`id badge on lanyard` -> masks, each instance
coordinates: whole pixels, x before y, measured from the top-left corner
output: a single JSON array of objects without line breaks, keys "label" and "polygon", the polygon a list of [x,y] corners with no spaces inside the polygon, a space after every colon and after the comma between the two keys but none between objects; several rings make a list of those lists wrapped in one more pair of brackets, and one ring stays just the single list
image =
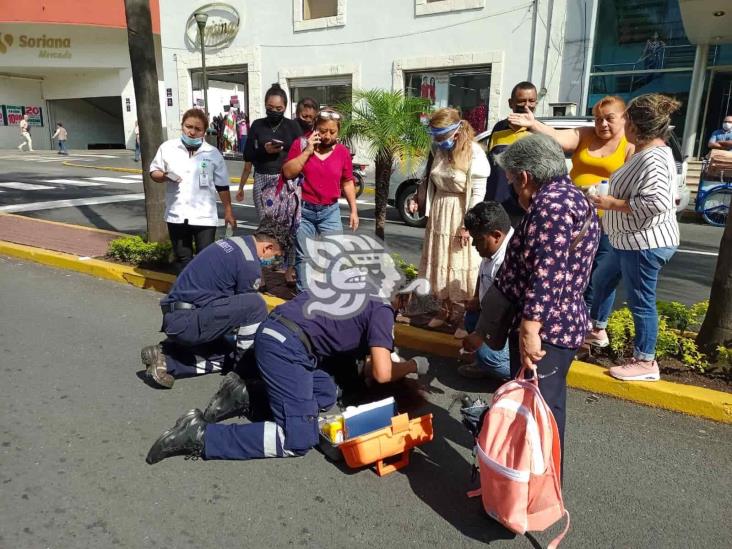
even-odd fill
[{"label": "id badge on lanyard", "polygon": [[209,161],[205,160],[200,162],[199,169],[199,178],[198,176],[199,184],[199,188],[206,188],[210,187],[209,168]]}]

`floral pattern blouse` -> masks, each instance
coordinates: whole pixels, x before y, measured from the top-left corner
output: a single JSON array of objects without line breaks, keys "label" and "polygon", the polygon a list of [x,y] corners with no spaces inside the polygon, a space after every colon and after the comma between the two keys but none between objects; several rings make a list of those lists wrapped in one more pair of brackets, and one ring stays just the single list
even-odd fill
[{"label": "floral pattern blouse", "polygon": [[[509,244],[504,262],[497,276],[495,284],[507,298],[518,305],[519,312],[514,322],[514,329],[518,329],[521,318],[542,322],[540,337],[544,342],[571,350],[580,347],[590,326],[587,309],[582,296],[590,280],[593,260],[599,243],[600,227],[595,209],[568,177],[562,177],[544,185],[539,189]],[[591,219],[585,234],[569,254],[569,249],[581,230],[589,215]]]}]

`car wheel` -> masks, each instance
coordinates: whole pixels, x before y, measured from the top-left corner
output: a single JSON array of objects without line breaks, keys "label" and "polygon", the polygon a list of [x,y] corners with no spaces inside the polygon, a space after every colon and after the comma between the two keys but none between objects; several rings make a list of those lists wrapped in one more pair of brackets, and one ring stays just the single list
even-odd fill
[{"label": "car wheel", "polygon": [[396,197],[395,205],[401,218],[407,226],[422,228],[426,226],[427,221],[427,217],[418,212],[414,213],[409,212],[408,207],[409,201],[417,195],[418,181],[409,181],[402,184],[398,190]]}]

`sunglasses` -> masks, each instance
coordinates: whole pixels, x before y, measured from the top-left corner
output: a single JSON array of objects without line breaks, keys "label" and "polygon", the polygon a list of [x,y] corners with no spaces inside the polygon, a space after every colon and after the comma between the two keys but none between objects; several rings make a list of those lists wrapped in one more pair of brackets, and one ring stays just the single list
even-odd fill
[{"label": "sunglasses", "polygon": [[341,115],[339,113],[331,111],[321,111],[317,113],[316,118],[324,120],[339,120],[341,119]]}]

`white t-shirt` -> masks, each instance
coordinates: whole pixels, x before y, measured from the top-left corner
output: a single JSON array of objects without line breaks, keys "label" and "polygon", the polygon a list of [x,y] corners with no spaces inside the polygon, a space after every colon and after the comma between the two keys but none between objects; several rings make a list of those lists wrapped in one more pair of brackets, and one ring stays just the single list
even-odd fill
[{"label": "white t-shirt", "polygon": [[492,257],[483,258],[480,266],[479,275],[479,299],[482,303],[483,298],[490,287],[493,283],[498,271],[504,260],[508,244],[514,233],[514,229],[511,228],[504,239],[500,247]]},{"label": "white t-shirt", "polygon": [[21,120],[19,125],[21,134],[22,133],[24,133],[28,132],[29,122],[24,119],[22,120]]},{"label": "white t-shirt", "polygon": [[183,223],[187,220],[190,225],[207,226],[216,226],[218,219],[216,203],[218,195],[216,186],[228,188],[230,184],[228,171],[223,157],[219,151],[205,142],[191,157],[179,137],[164,142],[159,148],[150,166],[150,172],[157,171],[172,172],[181,177],[182,182],[166,181],[166,200],[165,221],[171,223]]}]

